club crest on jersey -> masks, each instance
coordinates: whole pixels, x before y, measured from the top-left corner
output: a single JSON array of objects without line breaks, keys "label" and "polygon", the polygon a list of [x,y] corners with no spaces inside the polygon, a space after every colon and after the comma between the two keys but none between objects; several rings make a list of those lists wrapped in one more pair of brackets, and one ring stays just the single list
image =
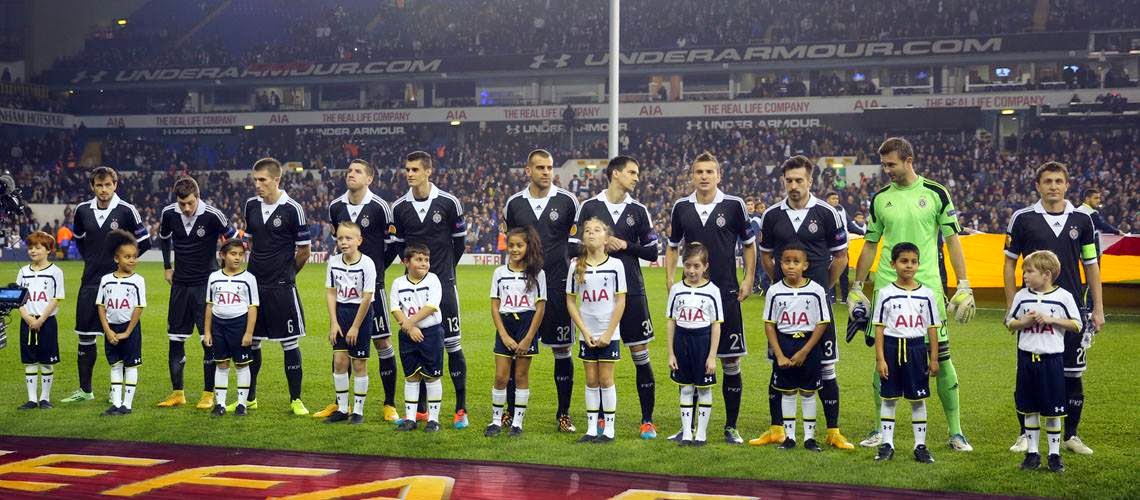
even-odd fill
[{"label": "club crest on jersey", "polygon": [[206,233],[204,227],[200,226],[197,229],[195,234],[199,237],[204,237]]},{"label": "club crest on jersey", "polygon": [[716,224],[717,226],[722,228],[726,226],[727,222],[727,221],[723,213],[718,213],[716,220]]},{"label": "club crest on jersey", "polygon": [[282,223],[282,219],[278,216],[273,219],[272,224],[275,227],[281,227]]},{"label": "club crest on jersey", "polygon": [[635,220],[632,215],[628,215],[626,219],[626,221],[627,225],[631,227],[635,225]]},{"label": "club crest on jersey", "polygon": [[117,219],[112,219],[110,223],[110,227],[112,230],[116,230],[120,227],[118,222]]},{"label": "club crest on jersey", "polygon": [[365,216],[360,219],[360,226],[363,228],[368,228],[370,225],[370,219],[366,216]]},{"label": "club crest on jersey", "polygon": [[1074,226],[1072,226],[1069,231],[1069,235],[1071,239],[1075,240],[1079,237],[1079,233],[1078,229]]},{"label": "club crest on jersey", "polygon": [[559,215],[557,209],[552,208],[549,215],[549,219],[553,222],[558,220],[559,219]]},{"label": "club crest on jersey", "polygon": [[927,205],[927,201],[925,197],[919,199],[918,203],[917,203],[919,208],[925,208]]},{"label": "club crest on jersey", "polygon": [[809,224],[808,227],[808,231],[813,234],[817,232],[818,232],[819,227],[816,221],[812,220]]},{"label": "club crest on jersey", "polygon": [[437,224],[441,223],[442,219],[442,215],[437,211],[433,213],[432,218],[433,222]]}]

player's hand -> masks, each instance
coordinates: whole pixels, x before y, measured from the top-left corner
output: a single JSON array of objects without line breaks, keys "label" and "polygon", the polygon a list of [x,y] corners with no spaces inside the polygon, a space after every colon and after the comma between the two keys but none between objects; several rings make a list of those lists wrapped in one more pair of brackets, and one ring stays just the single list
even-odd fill
[{"label": "player's hand", "polygon": [[506,335],[501,335],[500,339],[508,351],[515,352],[518,347],[518,343],[512,338]]},{"label": "player's hand", "polygon": [[623,250],[628,248],[628,242],[622,239],[618,238],[614,236],[609,236],[606,241],[605,248],[607,253],[612,253]]},{"label": "player's hand", "polygon": [[754,278],[750,276],[746,276],[742,281],[740,288],[738,292],[738,301],[743,302],[752,294],[753,284]]},{"label": "player's hand", "polygon": [[791,360],[782,354],[778,353],[776,355],[777,365],[782,368],[787,368],[793,366]]},{"label": "player's hand", "polygon": [[328,340],[330,345],[335,345],[336,339],[341,333],[339,326],[335,324],[329,328]]},{"label": "player's hand", "polygon": [[794,354],[790,359],[790,361],[792,366],[802,366],[806,358],[807,354],[805,349],[801,349]]},{"label": "player's hand", "polygon": [[670,370],[678,370],[677,360],[674,353],[671,352],[668,357],[668,366]]},{"label": "player's hand", "polygon": [[595,346],[602,348],[608,347],[611,341],[612,337],[612,333],[608,334],[604,334],[595,341]]},{"label": "player's hand", "polygon": [[359,328],[354,327],[350,327],[350,328],[347,334],[345,334],[346,341],[350,346],[356,343],[359,332]]},{"label": "player's hand", "polygon": [[104,331],[104,336],[107,340],[109,342],[113,345],[118,345],[118,338],[112,330],[108,329]]},{"label": "player's hand", "polygon": [[413,341],[418,343],[424,341],[424,336],[421,330],[417,327],[413,327],[409,330],[406,330],[409,336]]},{"label": "player's hand", "polygon": [[1094,311],[1090,316],[1090,321],[1092,324],[1092,328],[1095,333],[1101,331],[1106,321],[1105,319],[1105,315],[1103,311]]},{"label": "player's hand", "polygon": [[706,375],[714,375],[716,372],[716,367],[717,365],[715,352],[706,359],[705,372]]},{"label": "player's hand", "polygon": [[514,351],[518,355],[527,355],[533,343],[533,338],[529,339],[525,338],[518,342]]},{"label": "player's hand", "polygon": [[400,328],[405,331],[409,332],[416,327],[416,323],[412,322],[410,317],[406,317],[400,324]]},{"label": "player's hand", "polygon": [[927,373],[931,377],[937,377],[940,370],[940,366],[938,362],[937,355],[932,355],[929,360]]},{"label": "player's hand", "polygon": [[172,280],[174,271],[173,269],[167,269],[165,270],[164,271],[164,278],[167,282],[168,284],[172,284]]},{"label": "player's hand", "polygon": [[244,334],[241,340],[241,345],[244,347],[248,347],[252,346],[253,341],[253,337],[252,332]]},{"label": "player's hand", "polygon": [[584,341],[588,347],[592,348],[597,347],[597,345],[591,332],[583,332]]},{"label": "player's hand", "polygon": [[959,323],[963,324],[970,323],[976,312],[976,308],[974,296],[967,280],[959,280],[956,293],[952,297],[947,307],[947,315],[956,319]]},{"label": "player's hand", "polygon": [[208,331],[203,334],[202,340],[203,344],[207,346],[208,347],[212,347],[213,345],[212,332]]},{"label": "player's hand", "polygon": [[888,366],[884,359],[877,362],[877,372],[882,379],[888,379]]},{"label": "player's hand", "polygon": [[849,319],[851,319],[851,313],[855,308],[857,304],[862,304],[869,312],[871,305],[867,297],[862,290],[863,283],[857,281],[852,283],[852,285],[847,296],[848,311]]},{"label": "player's hand", "polygon": [[125,340],[130,336],[131,332],[129,330],[122,333],[117,334],[116,337],[119,341]]}]

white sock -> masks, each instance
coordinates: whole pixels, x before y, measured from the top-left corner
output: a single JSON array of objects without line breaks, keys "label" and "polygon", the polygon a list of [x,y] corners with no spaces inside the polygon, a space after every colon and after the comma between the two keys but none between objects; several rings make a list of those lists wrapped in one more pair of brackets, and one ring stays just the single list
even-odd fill
[{"label": "white sock", "polygon": [[429,421],[435,422],[439,423],[439,417],[443,392],[442,387],[442,383],[440,379],[426,383],[428,405]]},{"label": "white sock", "polygon": [[921,445],[925,445],[926,441],[927,425],[927,411],[925,401],[911,401],[912,411],[912,425],[914,433],[915,447]]},{"label": "white sock", "polygon": [[40,364],[40,377],[41,391],[39,401],[50,401],[50,396],[54,375],[54,369],[52,365]]},{"label": "white sock", "polygon": [[492,425],[502,425],[501,423],[507,396],[506,389],[496,389],[493,387],[491,392],[492,402]]},{"label": "white sock", "polygon": [[348,404],[349,376],[347,372],[343,373],[333,373],[334,388],[336,395],[336,403],[338,407],[337,411],[347,413],[349,408]]},{"label": "white sock", "polygon": [[711,414],[713,395],[712,389],[708,387],[697,389],[698,401],[698,421],[695,439],[698,441],[706,441],[708,424]]},{"label": "white sock", "polygon": [[110,391],[111,403],[113,407],[119,407],[123,405],[123,392],[124,372],[122,363],[118,363],[111,366],[110,373],[111,389]]},{"label": "white sock", "polygon": [[585,406],[587,414],[586,436],[597,436],[598,412],[600,411],[601,399],[600,391],[598,387],[591,387],[587,386],[585,393]]},{"label": "white sock", "polygon": [[214,382],[214,395],[215,405],[221,405],[225,408],[228,394],[229,366],[225,368],[219,367],[215,367]]},{"label": "white sock", "polygon": [[354,377],[353,386],[353,394],[354,396],[352,412],[354,414],[364,416],[365,401],[368,390],[369,382],[369,377],[365,375],[358,377]]},{"label": "white sock", "polygon": [[27,401],[35,402],[39,401],[36,399],[37,393],[37,381],[39,373],[38,364],[29,364],[25,366],[25,379],[28,398]]},{"label": "white sock", "polygon": [[414,381],[406,380],[404,388],[405,400],[405,409],[406,419],[415,423],[420,390],[420,381]]},{"label": "white sock", "polygon": [[817,405],[817,400],[814,393],[804,394],[800,396],[800,402],[802,407],[804,426],[804,440],[814,439],[816,425]]},{"label": "white sock", "polygon": [[527,389],[516,389],[515,394],[515,410],[512,423],[512,427],[523,428],[523,423],[526,412],[530,394],[529,388]]},{"label": "white sock", "polygon": [[797,397],[795,393],[783,393],[781,401],[783,424],[787,439],[796,440],[796,407]]},{"label": "white sock", "polygon": [[1027,453],[1039,453],[1040,421],[1039,413],[1031,413],[1024,416],[1024,425],[1028,442]]},{"label": "white sock", "polygon": [[247,364],[237,365],[236,369],[237,389],[237,400],[238,404],[243,406],[247,405],[249,389],[251,382],[251,375],[248,362]]},{"label": "white sock", "polygon": [[882,443],[889,444],[893,449],[894,445],[894,436],[896,407],[897,400],[882,399],[880,411],[881,417],[881,431]]},{"label": "white sock", "polygon": [[1045,424],[1048,442],[1049,455],[1059,454],[1061,439],[1061,433],[1062,429],[1061,420],[1059,417],[1045,417]]},{"label": "white sock", "polygon": [[693,434],[694,392],[694,386],[690,385],[684,385],[680,387],[680,412],[681,420],[682,440],[693,440]]},{"label": "white sock", "polygon": [[605,421],[604,434],[606,437],[615,438],[615,424],[617,400],[616,386],[612,386],[600,388],[601,404]]},{"label": "white sock", "polygon": [[135,395],[138,379],[138,366],[124,367],[123,404],[128,410],[132,408],[134,396]]}]

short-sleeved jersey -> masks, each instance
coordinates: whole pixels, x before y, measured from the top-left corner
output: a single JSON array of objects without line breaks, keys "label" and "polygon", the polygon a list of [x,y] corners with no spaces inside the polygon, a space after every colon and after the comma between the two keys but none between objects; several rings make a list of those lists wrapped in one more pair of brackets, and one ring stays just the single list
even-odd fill
[{"label": "short-sleeved jersey", "polygon": [[518,227],[534,227],[542,243],[544,261],[543,265],[549,288],[556,286],[560,289],[564,286],[562,282],[566,275],[568,263],[568,243],[580,204],[572,193],[552,185],[545,197],[537,198],[531,195],[529,187],[513,195],[508,199],[503,212],[506,225],[508,230]]},{"label": "short-sleeved jersey", "polygon": [[701,286],[691,286],[683,280],[674,284],[670,290],[666,311],[667,317],[675,321],[676,326],[691,329],[709,328],[713,323],[724,322],[724,310],[719,288],[709,280]]},{"label": "short-sleeved jersey", "polygon": [[638,260],[656,261],[658,254],[657,237],[652,228],[652,220],[646,207],[627,194],[621,203],[614,204],[609,202],[604,191],[582,203],[575,218],[576,222],[569,240],[570,244],[579,245],[581,241],[578,235],[586,221],[595,217],[610,226],[615,237],[627,242],[627,248],[610,254],[620,261],[624,268],[626,282],[629,288],[629,294],[638,296],[645,295],[644,281]]},{"label": "short-sleeved jersey", "polygon": [[[23,306],[28,313],[35,316],[41,316],[51,300],[63,300],[65,295],[65,285],[63,272],[61,268],[53,263],[49,263],[47,267],[36,271],[29,265],[25,265],[19,270],[16,283],[19,286],[27,289],[29,294],[27,301]],[[51,315],[55,316],[58,311],[58,307]]]},{"label": "short-sleeved jersey", "polygon": [[[578,282],[576,275],[577,257],[571,261],[567,277],[566,294],[582,298],[579,313],[593,337],[600,337],[608,328],[615,309],[618,295],[627,293],[626,273],[620,260],[611,257],[596,265],[587,265],[582,283]],[[620,329],[615,328],[615,336],[620,335]]]},{"label": "short-sleeved jersey", "polygon": [[678,248],[684,242],[700,242],[709,249],[709,262],[714,263],[710,268],[711,281],[725,292],[735,290],[739,287],[736,275],[735,254],[738,241],[747,246],[754,244],[755,238],[746,210],[745,203],[741,198],[725,194],[718,189],[712,204],[699,204],[695,193],[675,201],[670,216],[671,231],[669,237],[669,247]]},{"label": "short-sleeved jersey", "polygon": [[365,255],[371,258],[376,268],[376,286],[377,292],[384,287],[384,273],[388,264],[385,260],[386,246],[393,241],[392,236],[389,231],[393,219],[391,209],[386,201],[369,190],[365,195],[362,204],[356,205],[351,203],[347,192],[334,200],[329,207],[329,220],[334,228],[342,222],[354,222],[361,227],[363,242],[359,250]]},{"label": "short-sleeved jersey", "polygon": [[252,240],[248,269],[257,279],[260,286],[267,287],[292,286],[295,282],[296,269],[294,258],[297,247],[310,245],[310,231],[303,207],[282,190],[276,203],[268,204],[260,197],[254,197],[247,200],[245,207],[246,232]]},{"label": "short-sleeved jersey", "polygon": [[[365,292],[372,293],[376,291],[377,272],[373,260],[366,255],[360,254],[358,259],[352,263],[345,262],[344,254],[338,254],[328,258],[325,286],[336,290],[337,303],[344,304],[361,304]],[[370,297],[369,302],[375,299]]]},{"label": "short-sleeved jersey", "polygon": [[1017,259],[1039,250],[1048,250],[1057,255],[1061,265],[1056,283],[1078,299],[1078,305],[1083,305],[1080,298],[1083,297],[1080,264],[1095,264],[1098,260],[1095,233],[1089,214],[1078,211],[1066,200],[1064,212],[1057,214],[1049,214],[1040,201],[1033,205],[1014,212],[1007,227],[1005,254],[1009,259]]},{"label": "short-sleeved jersey", "polygon": [[817,283],[810,280],[803,286],[794,288],[786,284],[784,280],[780,280],[770,286],[765,297],[765,322],[774,324],[778,333],[787,335],[813,331],[818,324],[831,322],[830,312],[827,303],[827,292]]},{"label": "short-sleeved jersey", "polygon": [[113,273],[108,273],[101,278],[96,298],[96,304],[105,306],[108,324],[121,324],[129,322],[135,308],[146,308],[146,288],[144,278],[137,272],[122,278],[116,277]]},{"label": "short-sleeved jersey", "polygon": [[406,274],[395,279],[392,284],[389,299],[390,311],[400,311],[407,317],[411,317],[425,307],[431,308],[432,313],[416,324],[420,329],[442,324],[442,315],[440,311],[440,303],[442,299],[442,286],[438,277],[430,271],[424,278],[417,282],[413,282]]},{"label": "short-sleeved jersey", "polygon": [[499,313],[515,313],[529,311],[535,311],[538,302],[547,300],[547,278],[544,270],[540,270],[537,279],[537,286],[528,288],[525,273],[521,271],[511,270],[508,265],[501,265],[494,270],[489,298],[500,300]]},{"label": "short-sleeved jersey", "polygon": [[160,217],[159,236],[174,252],[175,263],[172,281],[176,284],[186,286],[200,286],[206,284],[210,273],[217,268],[217,246],[219,238],[232,238],[236,232],[223,212],[199,199],[197,211],[191,217],[187,217],[179,210],[177,202],[170,204],[163,208]]},{"label": "short-sleeved jersey", "polygon": [[941,326],[941,320],[934,292],[929,288],[920,284],[918,288],[913,290],[904,289],[893,283],[878,291],[872,311],[872,322],[878,326],[884,326],[884,335],[897,338],[922,338],[928,334],[928,328]]},{"label": "short-sleeved jersey", "polygon": [[[806,275],[813,281],[823,284],[830,283],[829,268],[832,258],[832,253],[846,249],[848,244],[846,228],[841,215],[833,207],[811,195],[804,209],[792,209],[788,204],[787,199],[766,209],[760,221],[760,233],[758,237],[758,245],[760,252],[771,253],[778,262],[780,254],[786,246],[792,243],[799,243],[806,248],[809,265]],[[777,280],[783,279],[783,273],[778,264],[775,266]]]},{"label": "short-sleeved jersey", "polygon": [[417,200],[411,191],[395,201],[392,208],[393,213],[392,236],[394,242],[406,244],[419,243],[426,245],[431,253],[430,270],[442,282],[455,283],[455,267],[458,263],[458,256],[453,239],[466,237],[467,231],[462,205],[456,197],[432,184],[427,199]]},{"label": "short-sleeved jersey", "polygon": [[[1062,287],[1057,286],[1048,292],[1040,293],[1032,291],[1027,287],[1020,290],[1015,295],[1012,306],[1004,319],[1007,324],[1012,320],[1020,318],[1030,312],[1036,312],[1045,316],[1062,318],[1074,321],[1077,328],[1074,332],[1079,331],[1083,325],[1078,305],[1073,295]],[[1037,354],[1063,353],[1065,349],[1064,330],[1052,325],[1032,325],[1017,332],[1018,336],[1018,349]]]},{"label": "short-sleeved jersey", "polygon": [[957,211],[946,187],[920,176],[909,187],[892,183],[878,191],[871,199],[865,241],[873,243],[881,243],[881,254],[876,275],[875,290],[880,289],[897,280],[897,274],[890,264],[891,251],[894,245],[903,242],[910,242],[918,247],[920,254],[920,265],[915,277],[916,281],[934,290],[938,296],[943,290],[939,268],[939,251],[942,239],[961,232]]},{"label": "short-sleeved jersey", "polygon": [[106,238],[111,231],[119,229],[134,235],[138,244],[140,256],[149,246],[149,233],[137,209],[132,204],[122,201],[116,193],[112,198],[106,209],[98,209],[97,198],[76,205],[73,228],[74,236],[84,262],[84,269],[81,281],[82,286],[93,286],[99,283],[103,275],[113,272],[116,268],[113,258],[113,249],[106,248]]},{"label": "short-sleeved jersey", "polygon": [[229,275],[223,270],[219,269],[210,274],[208,278],[206,303],[212,304],[212,315],[221,319],[232,319],[247,314],[250,307],[256,307],[260,306],[257,279],[253,274],[247,271],[242,271],[234,275]]}]

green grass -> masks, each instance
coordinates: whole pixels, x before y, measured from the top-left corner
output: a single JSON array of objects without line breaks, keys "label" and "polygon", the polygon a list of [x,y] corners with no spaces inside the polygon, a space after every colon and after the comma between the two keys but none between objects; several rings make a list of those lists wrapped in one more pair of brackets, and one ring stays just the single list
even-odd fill
[{"label": "green grass", "polygon": [[[211,419],[206,412],[187,407],[163,410],[153,406],[170,391],[166,360],[165,314],[168,291],[157,264],[139,265],[149,285],[150,308],[143,315],[144,362],[133,416],[110,421],[96,417],[107,406],[102,400],[58,406],[50,412],[16,412],[25,397],[15,324],[9,331],[9,347],[0,353],[6,361],[0,369],[0,426],[5,434],[106,439],[429,458],[454,458],[533,463],[653,473],[853,484],[922,489],[1065,497],[1140,497],[1134,477],[1140,457],[1133,442],[1140,427],[1136,412],[1140,389],[1126,373],[1136,366],[1132,354],[1140,329],[1140,316],[1115,314],[1091,351],[1085,382],[1087,401],[1080,434],[1097,453],[1088,457],[1065,454],[1068,471],[1063,475],[1017,470],[1021,457],[1006,450],[1017,436],[1012,397],[1015,370],[1014,341],[1001,325],[999,310],[981,310],[970,326],[953,326],[953,355],[961,381],[963,427],[977,451],[956,454],[945,447],[945,421],[937,398],[930,400],[929,442],[938,463],[922,466],[910,460],[909,412],[899,410],[898,455],[892,464],[873,463],[871,449],[843,452],[831,449],[820,455],[724,445],[718,439],[724,415],[720,392],[716,390],[710,437],[717,443],[701,449],[679,448],[662,438],[647,443],[637,438],[638,404],[627,350],[617,368],[619,394],[618,441],[604,450],[572,443],[579,437],[556,433],[553,421],[555,405],[550,354],[545,345],[532,370],[532,394],[525,437],[519,440],[483,438],[482,431],[490,416],[489,392],[493,374],[492,337],[487,291],[492,267],[461,267],[458,273],[464,314],[464,349],[469,364],[468,405],[473,427],[434,435],[397,433],[378,416],[383,393],[372,361],[368,421],[362,427],[332,426],[287,414],[287,394],[279,347],[267,345],[259,387],[259,408],[249,419]],[[328,324],[321,279],[322,265],[308,265],[299,278],[310,334],[303,342],[305,366],[305,400],[310,409],[317,410],[333,398],[329,368],[330,350],[324,336]],[[842,390],[842,428],[850,439],[857,440],[873,427],[870,389],[873,355],[858,341],[844,345],[838,374]],[[751,354],[744,362],[745,397],[739,427],[746,438],[756,437],[768,424],[765,383],[769,374],[759,322],[763,301],[754,297],[744,304]],[[663,270],[645,269],[658,340],[650,345],[658,383],[656,419],[663,438],[679,427],[677,391],[667,377],[663,311],[665,295]],[[80,266],[64,262],[69,294],[60,314],[62,362],[57,369],[54,396],[57,400],[77,387],[73,317]],[[186,390],[193,404],[201,387],[200,348],[189,345]],[[581,389],[585,380],[577,362],[573,409],[578,425],[584,423]],[[95,372],[96,395],[105,395],[108,367],[100,361]],[[445,378],[444,412],[452,409],[451,382]],[[17,263],[0,263],[0,275],[15,276]],[[845,327],[845,308],[838,305],[839,327]]]}]

